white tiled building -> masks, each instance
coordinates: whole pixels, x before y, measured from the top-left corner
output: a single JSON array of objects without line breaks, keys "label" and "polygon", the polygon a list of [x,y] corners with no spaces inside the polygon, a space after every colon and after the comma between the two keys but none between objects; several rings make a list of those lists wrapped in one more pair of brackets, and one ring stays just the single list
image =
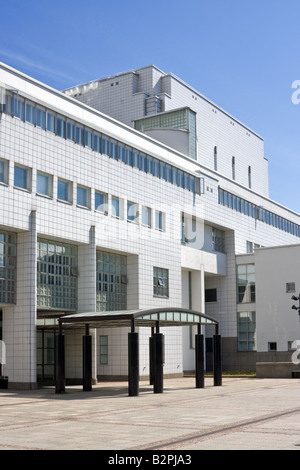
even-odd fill
[{"label": "white tiled building", "polygon": [[[258,330],[252,313],[254,289],[250,270],[237,281],[236,254],[245,254],[256,246],[297,244],[300,236],[300,216],[268,198],[268,173],[262,138],[176,78],[152,67],[118,76],[61,93],[1,63],[0,74],[0,287],[1,339],[6,345],[6,363],[2,370],[12,386],[29,387],[54,380],[54,338],[57,318],[66,313],[183,307],[207,313],[219,321],[223,344],[223,368],[255,368],[256,361],[265,351],[259,349]],[[127,332],[122,328],[93,330],[93,378],[127,377]],[[194,369],[193,338],[189,328],[169,328],[165,333],[165,374],[179,374]],[[66,379],[75,382],[82,378],[81,331],[69,329],[66,333]],[[149,334],[146,328],[140,328],[140,377],[149,376],[148,344]],[[148,129],[144,114],[137,115],[137,106],[162,112],[163,121],[153,121]],[[247,344],[238,332],[245,315],[254,331],[249,331]],[[119,101],[123,115],[113,113],[106,102]],[[210,331],[206,329],[207,367],[210,367]],[[69,94],[84,96],[83,90],[88,90],[87,104],[81,103]],[[168,126],[179,121],[176,128],[156,127],[162,123]],[[104,87],[98,98],[91,91]],[[143,132],[132,127],[133,119],[137,128],[141,123]],[[149,72],[153,75],[156,85],[149,81]]]}]

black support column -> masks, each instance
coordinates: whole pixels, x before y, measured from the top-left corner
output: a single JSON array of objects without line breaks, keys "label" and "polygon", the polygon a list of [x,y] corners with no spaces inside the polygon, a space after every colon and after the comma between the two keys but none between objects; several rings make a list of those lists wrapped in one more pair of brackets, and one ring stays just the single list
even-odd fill
[{"label": "black support column", "polygon": [[154,329],[155,328],[151,327],[151,336],[149,339],[149,381],[150,385],[153,385],[154,383],[154,372],[155,368],[154,357],[154,339],[153,337],[154,333]]},{"label": "black support column", "polygon": [[65,392],[65,338],[63,334],[62,335],[62,330],[61,323],[59,323],[59,330],[58,334],[55,338],[56,344],[56,380],[55,393],[61,393]]},{"label": "black support column", "polygon": [[201,326],[199,323],[198,328],[198,334],[195,335],[195,370],[196,388],[204,388],[204,336],[201,332]]},{"label": "black support column", "polygon": [[133,330],[135,330],[134,323],[134,318],[132,321],[131,332],[128,333],[128,392],[129,396],[139,396],[139,342],[138,333]]},{"label": "black support column", "polygon": [[154,393],[163,393],[163,372],[164,350],[164,335],[159,332],[159,322],[157,322],[156,331],[153,337],[153,344],[154,366]]},{"label": "black support column", "polygon": [[213,337],[213,357],[214,379],[214,385],[217,386],[221,386],[222,384],[222,362],[221,341],[221,335],[218,334],[218,329],[216,326],[216,333]]},{"label": "black support column", "polygon": [[83,391],[91,391],[92,389],[92,337],[89,333],[89,325],[86,325],[86,333],[84,337],[83,335]]}]

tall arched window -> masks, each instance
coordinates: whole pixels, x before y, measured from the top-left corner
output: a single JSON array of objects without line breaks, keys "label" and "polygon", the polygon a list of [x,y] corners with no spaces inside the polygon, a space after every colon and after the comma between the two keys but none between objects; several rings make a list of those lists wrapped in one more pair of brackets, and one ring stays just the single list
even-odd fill
[{"label": "tall arched window", "polygon": [[251,166],[249,166],[248,169],[248,185],[250,189],[252,186],[252,179],[251,170]]},{"label": "tall arched window", "polygon": [[217,153],[217,146],[215,146],[214,149],[214,169],[216,172],[218,168]]},{"label": "tall arched window", "polygon": [[232,179],[235,180],[235,157],[232,157]]}]

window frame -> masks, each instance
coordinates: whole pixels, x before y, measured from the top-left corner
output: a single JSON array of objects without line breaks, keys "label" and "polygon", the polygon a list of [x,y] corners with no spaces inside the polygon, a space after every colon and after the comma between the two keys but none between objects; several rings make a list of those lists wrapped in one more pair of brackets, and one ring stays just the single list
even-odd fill
[{"label": "window frame", "polygon": [[[72,204],[73,202],[73,184],[71,181],[63,179],[64,178],[58,178],[57,181],[57,199],[59,202],[63,202],[68,204]],[[59,197],[59,186],[61,183],[67,185],[67,193],[68,191],[67,199]]]},{"label": "window frame", "polygon": [[[31,179],[32,175],[32,169],[28,167],[15,163],[14,166],[14,187],[25,191],[31,192],[32,183]],[[24,170],[22,171],[26,172],[26,180],[25,187],[21,185],[16,184],[16,170]]]},{"label": "window frame", "polygon": [[169,298],[169,270],[161,267],[154,266],[153,269],[153,295],[154,297],[165,298]]},{"label": "window frame", "polygon": [[[53,176],[44,172],[42,172],[38,170],[36,176],[36,194],[40,196],[51,198],[53,197]],[[48,192],[46,193],[38,191],[38,177],[40,176],[47,177],[48,179]]]},{"label": "window frame", "polygon": [[[90,188],[87,187],[82,185],[77,185],[76,196],[76,198],[77,206],[82,208],[89,209],[90,209],[90,205],[91,199],[90,195],[91,193]],[[84,191],[86,196],[86,202],[85,204],[81,204],[79,201],[79,192],[80,190]]]}]

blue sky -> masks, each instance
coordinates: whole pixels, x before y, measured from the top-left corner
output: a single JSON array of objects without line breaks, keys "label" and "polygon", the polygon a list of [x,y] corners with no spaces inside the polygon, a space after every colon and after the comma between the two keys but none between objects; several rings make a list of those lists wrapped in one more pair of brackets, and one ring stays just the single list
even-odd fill
[{"label": "blue sky", "polygon": [[[292,95],[300,99],[300,4],[299,0],[211,0],[153,0],[149,2],[133,0],[51,0],[0,0],[1,23],[0,34],[0,61],[9,65],[57,89],[63,89],[67,87],[128,70],[152,64],[179,77],[262,136],[265,141],[265,154],[269,161],[270,177],[270,198],[300,214],[300,104],[292,103]],[[292,83],[298,80],[299,92],[292,88]]]}]

